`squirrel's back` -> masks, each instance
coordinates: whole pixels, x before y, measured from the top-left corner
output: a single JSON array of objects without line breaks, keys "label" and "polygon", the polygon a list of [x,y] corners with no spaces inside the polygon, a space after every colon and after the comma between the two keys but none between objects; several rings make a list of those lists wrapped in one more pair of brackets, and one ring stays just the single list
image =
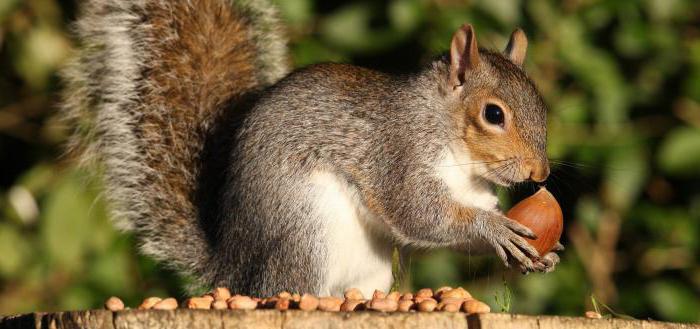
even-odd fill
[{"label": "squirrel's back", "polygon": [[63,110],[72,127],[76,127],[70,146],[82,154],[83,159],[96,160],[103,170],[106,197],[110,203],[113,214],[122,228],[135,231],[145,253],[207,281],[212,279],[208,261],[212,256],[203,222],[209,221],[201,212],[201,202],[209,202],[196,197],[202,181],[200,175],[206,146],[227,111],[235,111],[235,104],[248,94],[272,84],[288,72],[286,43],[279,30],[276,11],[267,1],[225,0],[162,1],[158,0],[91,0],[83,2],[81,15],[75,27],[80,46],[76,57],[63,73],[67,83]]}]

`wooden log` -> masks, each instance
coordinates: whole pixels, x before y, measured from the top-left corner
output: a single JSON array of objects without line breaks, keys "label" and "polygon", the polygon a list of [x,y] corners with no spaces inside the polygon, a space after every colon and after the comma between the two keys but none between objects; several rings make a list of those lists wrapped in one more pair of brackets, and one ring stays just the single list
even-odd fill
[{"label": "wooden log", "polygon": [[226,310],[201,310],[179,309],[172,311],[148,310],[130,310],[115,312],[103,310],[49,313],[36,313],[0,318],[0,329],[29,329],[33,328],[62,329],[140,329],[177,328],[190,329],[241,328],[281,329],[312,328],[321,327],[330,329],[409,328],[500,329],[585,329],[589,328],[612,329],[640,328],[645,329],[700,329],[700,324],[684,324],[642,320],[604,319],[589,319],[581,317],[534,316],[497,313],[466,316],[462,313],[451,313],[433,312],[429,313],[331,312],[307,312],[294,310],[282,312],[275,310],[236,311]]}]

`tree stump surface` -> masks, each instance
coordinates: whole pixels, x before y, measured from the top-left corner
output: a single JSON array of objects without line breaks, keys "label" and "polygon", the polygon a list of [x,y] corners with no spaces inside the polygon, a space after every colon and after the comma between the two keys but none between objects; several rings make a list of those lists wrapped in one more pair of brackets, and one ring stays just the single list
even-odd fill
[{"label": "tree stump surface", "polygon": [[373,312],[334,313],[330,312],[308,312],[293,310],[282,312],[275,310],[236,311],[224,310],[220,311],[179,309],[172,311],[146,310],[130,310],[115,312],[99,310],[46,313],[34,313],[16,316],[0,317],[0,329],[21,329],[38,328],[61,329],[156,329],[160,328],[189,329],[251,328],[272,329],[318,328],[333,329],[406,328],[516,329],[577,329],[581,328],[618,329],[636,328],[649,329],[672,329],[700,328],[700,324],[671,323],[645,320],[601,319],[589,319],[581,317],[535,316],[498,313],[465,316],[463,313],[394,313],[388,314]]}]

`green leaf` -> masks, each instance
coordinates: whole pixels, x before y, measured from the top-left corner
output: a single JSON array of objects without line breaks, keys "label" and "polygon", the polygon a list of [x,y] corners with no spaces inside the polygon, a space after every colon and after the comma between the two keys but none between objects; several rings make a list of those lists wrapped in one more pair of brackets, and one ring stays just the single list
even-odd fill
[{"label": "green leaf", "polygon": [[663,141],[660,147],[657,157],[657,161],[661,169],[666,173],[671,175],[688,176],[700,176],[700,129],[687,127],[679,127],[670,132]]},{"label": "green leaf", "polygon": [[53,192],[48,196],[41,221],[40,233],[46,253],[53,264],[70,271],[77,272],[82,270],[82,258],[85,252],[85,248],[93,237],[92,232],[93,227],[90,215],[92,199],[81,186],[77,178],[70,176],[65,176]]},{"label": "green leaf", "polygon": [[693,288],[685,286],[681,283],[664,280],[653,282],[647,289],[650,301],[655,310],[665,319],[671,319],[675,321],[688,322],[695,322],[700,321],[700,303],[693,292]]},{"label": "green leaf", "polygon": [[647,157],[644,151],[635,146],[629,146],[622,148],[617,148],[613,151],[608,160],[608,166],[605,170],[605,182],[603,187],[608,203],[619,209],[625,210],[631,206],[638,196],[647,179],[649,170]]},{"label": "green leaf", "polygon": [[5,278],[12,277],[22,272],[25,264],[31,254],[31,246],[25,237],[23,237],[15,226],[7,224],[0,223],[0,251],[2,251],[2,256],[0,256],[0,276]]}]

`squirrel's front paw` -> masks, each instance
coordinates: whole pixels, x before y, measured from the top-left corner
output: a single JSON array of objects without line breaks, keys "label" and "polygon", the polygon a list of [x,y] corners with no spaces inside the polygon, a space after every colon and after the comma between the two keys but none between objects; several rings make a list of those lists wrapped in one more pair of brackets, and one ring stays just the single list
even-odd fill
[{"label": "squirrel's front paw", "polygon": [[555,267],[560,261],[560,257],[556,252],[564,250],[564,246],[560,243],[557,243],[551,252],[548,253],[541,258],[539,262],[535,263],[535,269],[540,272],[547,273],[554,271]]},{"label": "squirrel's front paw", "polygon": [[490,244],[507,268],[512,263],[519,267],[524,271],[529,272],[537,269],[536,263],[540,263],[541,259],[536,249],[527,242],[523,237],[534,239],[538,237],[528,228],[499,214],[490,212],[487,216],[480,217],[478,230],[481,234],[483,239]]}]

